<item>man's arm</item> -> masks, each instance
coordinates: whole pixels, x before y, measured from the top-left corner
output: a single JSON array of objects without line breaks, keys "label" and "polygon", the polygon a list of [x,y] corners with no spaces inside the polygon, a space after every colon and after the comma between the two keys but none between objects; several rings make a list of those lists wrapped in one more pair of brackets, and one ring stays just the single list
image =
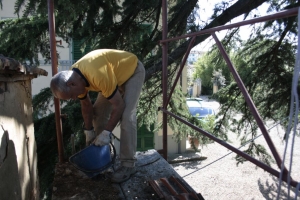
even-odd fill
[{"label": "man's arm", "polygon": [[125,108],[125,103],[122,98],[120,92],[117,90],[113,97],[110,99],[109,100],[112,106],[112,110],[109,121],[108,122],[105,128],[96,138],[94,142],[95,145],[98,146],[108,145],[111,140],[111,133],[118,123],[121,118]]},{"label": "man's arm", "polygon": [[87,130],[91,130],[93,126],[92,122],[93,118],[93,107],[92,103],[88,94],[87,93],[87,97],[85,99],[81,100],[80,101],[81,105],[81,109],[84,122],[85,126],[84,128]]},{"label": "man's arm", "polygon": [[116,126],[121,118],[125,108],[125,103],[121,96],[120,92],[117,90],[113,97],[110,99],[109,100],[112,106],[112,110],[110,118],[105,128],[105,130],[112,132],[113,130]]}]

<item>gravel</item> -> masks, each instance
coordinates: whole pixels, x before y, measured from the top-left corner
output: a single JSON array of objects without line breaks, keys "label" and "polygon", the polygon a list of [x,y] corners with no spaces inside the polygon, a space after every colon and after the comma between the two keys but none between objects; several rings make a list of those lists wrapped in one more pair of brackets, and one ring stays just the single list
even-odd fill
[{"label": "gravel", "polygon": [[[182,154],[170,155],[168,159],[179,160],[194,157],[207,157],[205,160],[197,161],[184,162],[172,164],[173,167],[197,193],[201,193],[205,200],[260,200],[265,199],[269,200],[278,199],[295,199],[295,189],[292,187],[289,188],[285,182],[280,182],[278,178],[272,175],[248,161],[238,165],[235,159],[236,154],[216,142],[199,148],[200,152],[195,153],[191,149]],[[277,125],[268,132],[281,158],[283,158],[286,142],[283,141],[284,130]],[[298,182],[300,181],[300,138],[296,136],[295,140],[291,175],[294,180]],[[237,148],[240,148],[240,142],[235,133],[229,133],[229,144]],[[255,141],[260,144],[264,145],[267,150],[270,150],[263,136],[259,136]],[[285,161],[285,165],[289,170],[290,164],[290,156],[287,154]],[[276,171],[280,171],[276,164],[272,162],[272,166]],[[292,138],[292,134],[289,138],[289,144],[291,144]],[[280,185],[280,192],[278,198],[278,189]],[[290,147],[288,147],[286,152],[290,152]],[[299,193],[296,199],[300,200]],[[245,149],[244,147],[239,150]]]}]

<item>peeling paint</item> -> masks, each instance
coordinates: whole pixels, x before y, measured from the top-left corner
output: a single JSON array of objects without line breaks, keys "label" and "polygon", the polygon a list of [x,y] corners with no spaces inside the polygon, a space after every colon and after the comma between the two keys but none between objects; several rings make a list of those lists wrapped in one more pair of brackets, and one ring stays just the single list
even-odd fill
[{"label": "peeling paint", "polygon": [[24,88],[27,94],[27,97],[30,98],[31,98],[31,92],[29,87],[27,86],[25,81],[21,82],[21,84]]}]

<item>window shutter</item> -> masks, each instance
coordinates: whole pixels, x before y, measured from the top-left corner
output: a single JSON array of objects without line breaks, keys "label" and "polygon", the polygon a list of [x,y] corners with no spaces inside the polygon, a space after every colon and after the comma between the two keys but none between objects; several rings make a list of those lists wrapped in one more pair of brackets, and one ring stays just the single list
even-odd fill
[{"label": "window shutter", "polygon": [[85,47],[83,51],[82,50],[82,45],[84,41],[84,39],[73,39],[72,46],[73,55],[73,59],[75,62],[85,55],[86,54],[91,51],[91,44],[87,44]]},{"label": "window shutter", "polygon": [[140,151],[145,151],[150,149],[154,149],[154,134],[153,132],[154,128],[154,124],[150,126],[151,131],[147,130],[147,129],[145,125],[142,125],[141,128],[138,129],[137,140],[137,150]]}]

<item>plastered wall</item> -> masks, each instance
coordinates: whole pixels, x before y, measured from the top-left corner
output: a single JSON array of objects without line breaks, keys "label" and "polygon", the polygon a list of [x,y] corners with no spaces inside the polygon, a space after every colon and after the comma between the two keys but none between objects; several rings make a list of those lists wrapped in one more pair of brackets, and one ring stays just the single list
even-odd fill
[{"label": "plastered wall", "polygon": [[35,199],[39,199],[39,191],[37,165],[37,157],[32,114],[31,85],[31,79],[23,75],[19,75],[19,77],[7,78],[0,75],[0,199],[5,199],[9,200],[20,199],[28,200]]}]

